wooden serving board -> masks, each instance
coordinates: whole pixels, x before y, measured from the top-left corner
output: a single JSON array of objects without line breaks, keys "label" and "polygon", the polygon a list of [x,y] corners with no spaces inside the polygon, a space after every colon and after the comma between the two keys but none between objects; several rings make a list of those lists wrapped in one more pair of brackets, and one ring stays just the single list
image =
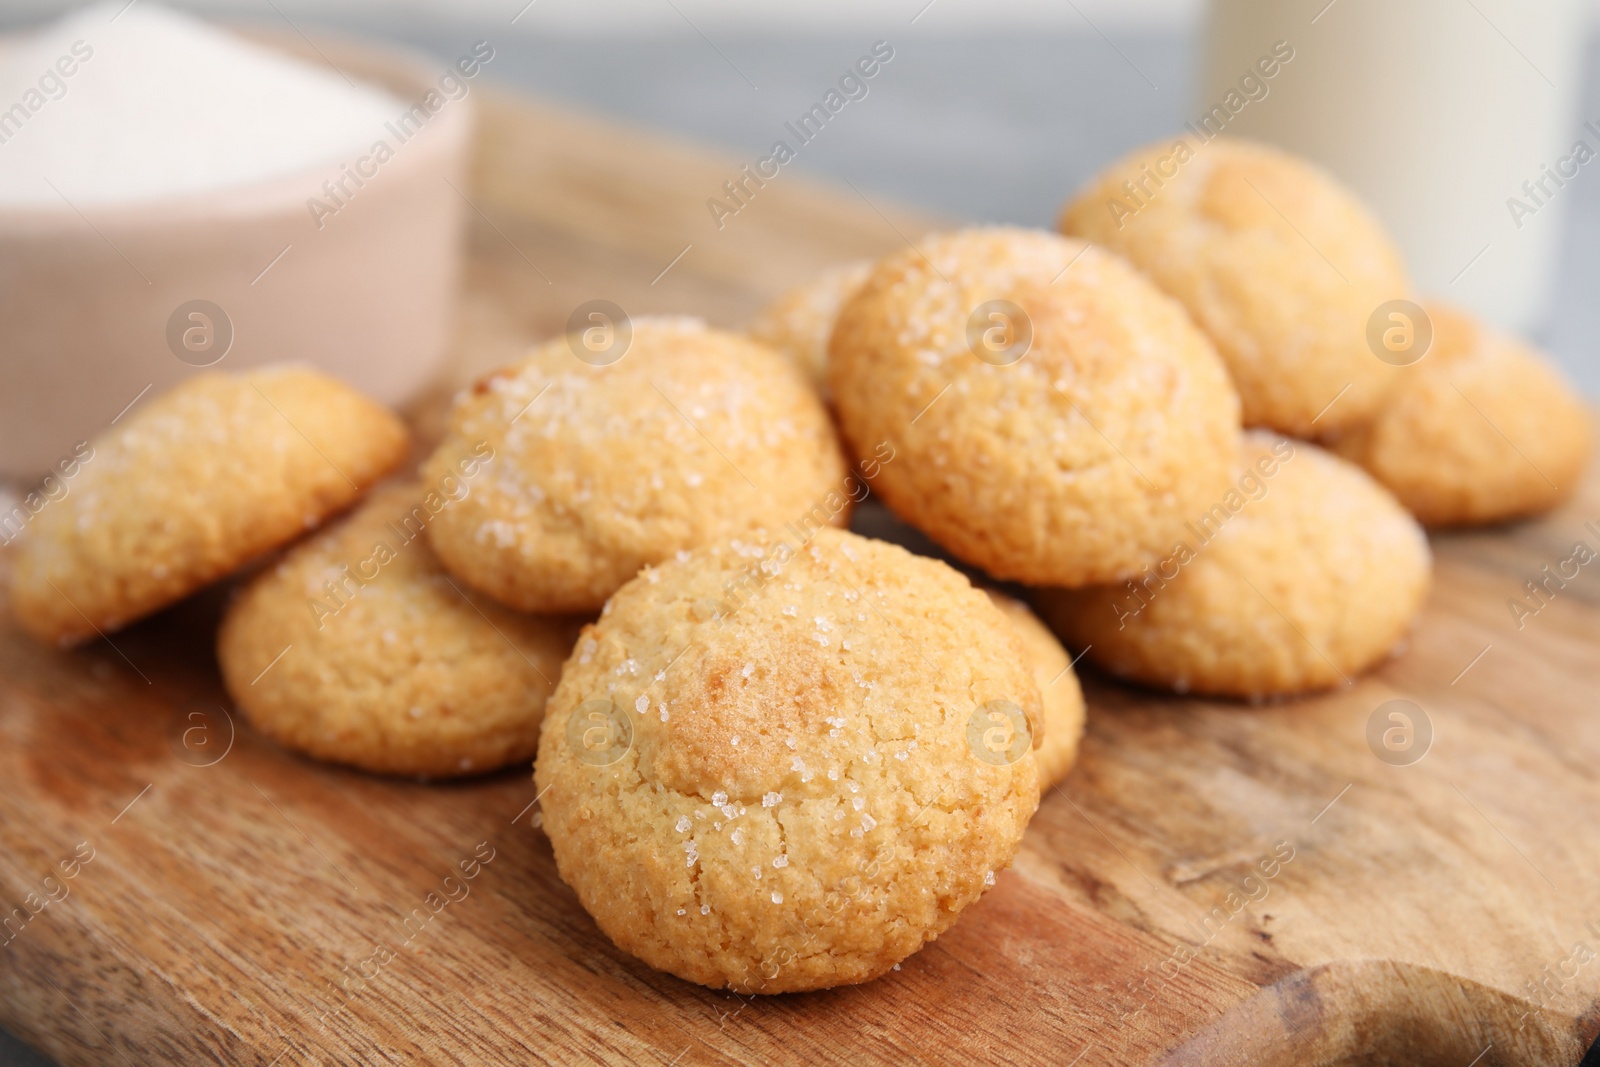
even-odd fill
[{"label": "wooden serving board", "polygon": [[[76,653],[44,649],[0,623],[0,895],[25,909],[0,952],[0,1022],[64,1063],[635,1063],[673,1065],[748,1063],[1371,1064],[1575,1064],[1600,1030],[1600,722],[1600,604],[1590,564],[1519,630],[1506,603],[1581,540],[1600,548],[1600,481],[1593,475],[1574,505],[1536,524],[1436,539],[1437,586],[1407,651],[1351,688],[1317,699],[1260,707],[1169,698],[1086,677],[1091,714],[1080,767],[1042,802],[1014,868],[943,937],[873,984],[804,995],[743,998],[659,974],[610,946],[556,875],[548,843],[531,824],[534,790],[526,768],[449,786],[393,781],[314,764],[277,750],[230,716],[211,653],[219,590]],[[450,380],[414,417],[426,439],[450,388],[559,329],[577,303],[604,296],[633,313],[688,312],[737,327],[770,295],[834,261],[893,250],[932,222],[785,174],[718,231],[704,205],[738,163],[550,107],[502,98],[484,101],[462,326]],[[1413,700],[1432,725],[1431,751],[1409,767],[1379,760],[1367,740],[1369,718],[1390,699]],[[447,897],[443,880],[465,862],[476,875]],[[420,907],[429,920],[415,933],[400,924]]]}]

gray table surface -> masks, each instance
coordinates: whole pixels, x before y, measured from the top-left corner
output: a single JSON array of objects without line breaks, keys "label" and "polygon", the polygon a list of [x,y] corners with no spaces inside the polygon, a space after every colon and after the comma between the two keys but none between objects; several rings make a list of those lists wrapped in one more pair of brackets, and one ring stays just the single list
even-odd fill
[{"label": "gray table surface", "polygon": [[[484,74],[489,80],[755,158],[877,39],[890,40],[896,54],[862,101],[853,104],[792,165],[822,181],[847,179],[867,191],[964,220],[1050,226],[1062,200],[1106,160],[1178,127],[1192,107],[1196,44],[1193,31],[1110,36],[1053,32],[948,34],[895,21],[879,32],[702,37],[686,28],[682,35],[621,40],[537,37],[497,22],[480,25],[372,15],[344,21],[295,15],[295,26],[382,37],[451,59],[480,39],[492,41],[497,55]],[[1586,175],[1575,182],[1554,310],[1539,339],[1591,395],[1600,394],[1600,362],[1594,358],[1594,338],[1600,323],[1600,179]],[[0,1030],[0,1067],[34,1067],[48,1062]],[[1600,115],[1600,79],[1592,43],[1582,103],[1585,115]]]}]

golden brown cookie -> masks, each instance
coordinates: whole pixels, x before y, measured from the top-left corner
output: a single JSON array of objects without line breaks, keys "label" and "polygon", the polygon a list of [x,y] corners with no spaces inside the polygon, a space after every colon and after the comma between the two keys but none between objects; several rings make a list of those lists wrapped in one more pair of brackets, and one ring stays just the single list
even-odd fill
[{"label": "golden brown cookie", "polygon": [[994,228],[932,236],[913,249],[882,261],[841,313],[830,345],[830,381],[841,424],[859,457],[884,459],[873,483],[891,508],[953,554],[1001,579],[1064,587],[1109,581],[1132,573],[1168,546],[1184,521],[1225,489],[1238,442],[1238,401],[1215,352],[1179,307],[1120,259],[1102,250],[1040,231]]},{"label": "golden brown cookie", "polygon": [[751,325],[750,335],[796,362],[821,395],[827,394],[826,372],[828,344],[836,318],[843,305],[864,283],[874,265],[869,261],[853,261],[829,268],[811,281],[788,291],[761,311]]},{"label": "golden brown cookie", "polygon": [[946,929],[1011,860],[1039,797],[1031,740],[1040,700],[1013,630],[983,594],[945,564],[829,527],[802,544],[759,536],[701,549],[646,571],[618,591],[598,623],[586,629],[566,667],[543,727],[536,774],[545,827],[562,877],[613,942],[654,966],[704,985],[771,994],[861,982],[881,974]]},{"label": "golden brown cookie", "polygon": [[1034,754],[1042,793],[1065,779],[1076,761],[1085,722],[1085,704],[1081,688],[1067,653],[1055,636],[1024,603],[991,589],[986,591],[992,601],[1013,626],[1022,645],[1025,660],[1040,690],[1042,702],[1041,741]]},{"label": "golden brown cookie", "polygon": [[218,638],[218,658],[229,694],[257,729],[285,746],[310,756],[382,773],[440,777],[482,772],[533,756],[544,708],[579,629],[576,620],[523,615],[467,592],[446,575],[421,535],[427,525],[474,490],[471,478],[455,478],[430,492],[414,481],[381,488],[352,515],[302,543],[247,586],[229,608]]},{"label": "golden brown cookie", "polygon": [[1071,591],[1041,591],[1037,601],[1043,616],[1070,646],[1084,648],[1090,661],[1119,676],[1184,693],[1263,698],[1326,688],[1346,682],[1387,656],[1406,634],[1427,595],[1432,561],[1424,532],[1389,493],[1358,468],[1310,444],[1255,431],[1245,437],[1237,486],[1191,523],[1165,556],[1137,579],[1118,585]]},{"label": "golden brown cookie", "polygon": [[130,411],[116,426],[93,440],[63,498],[43,508],[24,531],[12,573],[11,604],[22,625],[43,639],[70,644],[129,623],[179,599],[304,533],[351,503],[404,458],[407,442],[404,427],[392,413],[332,378],[304,366],[274,366],[239,375],[204,373]]},{"label": "golden brown cookie", "polygon": [[1563,376],[1542,354],[1450,307],[1431,303],[1427,308],[1433,331],[1432,345],[1420,361],[1399,369],[1397,384],[1371,422],[1355,428],[1332,444],[1336,451],[1359,464],[1390,489],[1421,522],[1434,526],[1490,523],[1540,513],[1567,499],[1577,489],[1592,446],[1590,411]]},{"label": "golden brown cookie", "polygon": [[1142,148],[1104,171],[1062,211],[1061,230],[1119,252],[1179,301],[1216,344],[1238,386],[1245,422],[1304,437],[1332,432],[1371,417],[1393,379],[1393,367],[1376,357],[1366,341],[1367,321],[1382,302],[1407,296],[1409,285],[1398,250],[1377,221],[1351,193],[1320,169],[1281,151],[1247,141],[1217,139],[1198,146],[1191,139],[1163,142]]},{"label": "golden brown cookie", "polygon": [[652,318],[633,321],[631,344],[620,358],[602,367],[579,360],[566,338],[549,341],[522,363],[491,375],[457,398],[448,435],[424,467],[424,479],[434,480],[467,456],[486,457],[486,476],[468,498],[429,527],[430,543],[452,573],[489,595],[523,611],[592,612],[642,567],[689,548],[763,527],[845,525],[850,511],[843,456],[828,415],[799,370],[771,349],[743,337],[706,328],[699,320]]}]

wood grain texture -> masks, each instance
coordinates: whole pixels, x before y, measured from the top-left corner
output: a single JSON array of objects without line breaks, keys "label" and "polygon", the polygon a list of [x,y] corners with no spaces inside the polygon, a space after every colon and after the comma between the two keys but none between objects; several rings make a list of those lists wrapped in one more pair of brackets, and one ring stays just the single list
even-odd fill
[{"label": "wood grain texture", "polygon": [[[695,987],[648,968],[611,947],[557,877],[547,842],[530,824],[533,786],[525,769],[443,787],[387,780],[305,762],[230,724],[210,645],[225,590],[212,591],[77,653],[46,650],[0,623],[0,894],[23,910],[0,950],[0,1022],[66,1064],[158,1063],[705,1064],[765,1063],[1358,1064],[1575,1064],[1600,1028],[1600,717],[1594,708],[1600,653],[1600,585],[1588,567],[1519,631],[1506,601],[1580,539],[1600,548],[1600,481],[1593,477],[1572,505],[1536,524],[1436,538],[1437,586],[1408,650],[1353,687],[1318,699],[1260,707],[1167,698],[1088,677],[1089,728],[1079,769],[1042,803],[1013,870],[946,935],[876,983],[812,994],[748,999]],[[784,174],[718,232],[704,205],[738,164],[552,108],[500,98],[485,101],[465,302],[451,379],[412,415],[426,436],[449,390],[556,330],[580,301],[606,296],[633,313],[690,312],[736,327],[777,290],[836,260],[891,251],[931,222]],[[1373,709],[1393,697],[1416,701],[1434,725],[1433,750],[1411,767],[1380,762],[1365,739]],[[1245,881],[1264,859],[1293,852],[1268,878]],[[489,855],[449,896],[442,879]]]}]

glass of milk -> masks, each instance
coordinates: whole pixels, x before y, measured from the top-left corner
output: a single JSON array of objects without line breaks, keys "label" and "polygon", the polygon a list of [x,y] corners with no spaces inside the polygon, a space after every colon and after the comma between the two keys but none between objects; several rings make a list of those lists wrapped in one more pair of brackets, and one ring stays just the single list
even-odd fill
[{"label": "glass of milk", "polygon": [[1271,83],[1269,96],[1242,109],[1226,132],[1275,143],[1325,166],[1366,201],[1397,238],[1421,292],[1463,305],[1512,330],[1536,329],[1546,310],[1571,183],[1591,169],[1600,172],[1600,115],[1591,127],[1577,112],[1587,20],[1578,0],[1212,0],[1199,112],[1218,104],[1277,42],[1287,42],[1295,57]]}]

